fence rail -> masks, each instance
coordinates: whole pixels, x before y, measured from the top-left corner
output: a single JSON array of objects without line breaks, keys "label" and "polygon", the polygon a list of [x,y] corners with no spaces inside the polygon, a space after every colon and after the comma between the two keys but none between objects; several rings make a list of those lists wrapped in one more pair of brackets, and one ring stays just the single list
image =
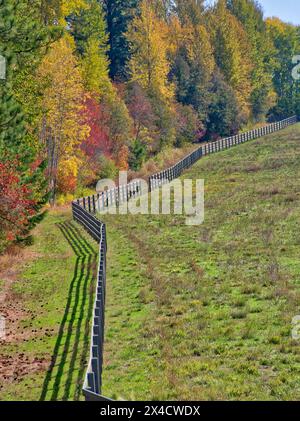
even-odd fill
[{"label": "fence rail", "polygon": [[84,227],[89,234],[99,245],[99,265],[97,277],[97,282],[91,335],[90,358],[86,375],[84,382],[83,391],[86,400],[91,401],[108,401],[109,399],[101,396],[102,382],[103,357],[105,310],[106,278],[106,257],[107,249],[106,226],[96,216],[97,213],[111,206],[117,206],[133,198],[152,191],[180,176],[183,172],[190,167],[203,156],[230,148],[253,139],[273,133],[297,122],[297,117],[294,116],[287,119],[256,129],[234,136],[205,144],[200,147],[172,167],[151,176],[148,183],[147,191],[143,191],[143,185],[141,181],[134,182],[94,195],[84,198],[79,199],[72,203],[73,218]]},{"label": "fence rail", "polygon": [[201,146],[198,149],[187,156],[175,165],[165,170],[153,175],[149,178],[149,187],[150,191],[158,188],[162,185],[167,183],[179,177],[185,170],[189,168],[202,157],[214,153],[227,149],[246,142],[275,132],[285,128],[290,125],[294,124],[298,121],[296,116],[293,116],[284,120],[277,122],[249,131],[230,137],[211,142]]},{"label": "fence rail", "polygon": [[80,204],[73,202],[72,205],[73,216],[74,220],[81,224],[91,236],[99,245],[99,263],[97,275],[97,283],[93,313],[90,352],[90,359],[84,383],[83,390],[84,395],[87,401],[104,400],[109,400],[101,396],[102,380],[103,356],[104,332],[105,310],[106,280],[106,255],[107,249],[106,230],[106,226],[87,210],[83,208]]},{"label": "fence rail", "polygon": [[119,206],[122,204],[127,202],[133,198],[140,196],[145,193],[142,188],[142,180],[133,182],[126,185],[122,185],[113,189],[107,190],[101,193],[84,198],[78,199],[76,202],[79,206],[93,214],[104,211],[106,209],[113,206]]}]

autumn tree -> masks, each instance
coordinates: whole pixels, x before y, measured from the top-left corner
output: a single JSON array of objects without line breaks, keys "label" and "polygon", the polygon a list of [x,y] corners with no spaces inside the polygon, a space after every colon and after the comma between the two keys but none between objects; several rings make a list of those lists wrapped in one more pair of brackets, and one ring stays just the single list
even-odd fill
[{"label": "autumn tree", "polygon": [[107,116],[106,122],[108,129],[109,137],[112,143],[112,156],[119,169],[126,170],[128,169],[128,160],[129,146],[132,141],[132,120],[130,116],[124,100],[115,91],[114,95],[105,96],[102,103],[106,110]]},{"label": "autumn tree", "polygon": [[231,14],[226,5],[225,0],[219,0],[217,4],[214,8],[210,16],[210,29],[212,36],[215,59],[217,65],[224,76],[226,81],[233,89],[237,98],[244,121],[247,121],[251,112],[251,96],[253,88],[251,82],[252,67],[251,58],[251,46],[246,33],[242,25],[235,16]]},{"label": "autumn tree", "polygon": [[66,20],[70,15],[79,14],[82,9],[87,9],[87,0],[41,0],[40,5],[40,11],[43,22],[46,25],[50,25],[54,23],[56,24],[61,23],[59,24],[66,25]]},{"label": "autumn tree", "polygon": [[128,83],[126,94],[126,104],[133,122],[134,135],[134,139],[130,147],[129,166],[135,170],[139,170],[143,163],[149,153],[153,140],[157,135],[157,128],[155,124],[155,116],[153,110],[152,104],[145,91],[137,82]]},{"label": "autumn tree", "polygon": [[17,170],[21,165],[19,161],[15,160],[14,161],[0,162],[0,235],[0,253],[3,244],[5,241],[11,241],[27,233],[30,225],[30,218],[36,213],[36,204],[29,186],[25,185],[22,181],[20,176]]},{"label": "autumn tree", "polygon": [[149,0],[147,1],[151,4],[153,9],[155,13],[158,17],[166,22],[168,22],[169,19],[174,9],[174,4],[173,0]]},{"label": "autumn tree", "polygon": [[135,18],[131,24],[127,35],[131,49],[131,59],[129,65],[131,78],[131,82],[136,82],[145,90],[151,102],[156,119],[155,123],[160,133],[159,140],[155,147],[160,148],[165,144],[174,144],[175,136],[174,120],[175,116],[173,104],[174,94],[174,86],[169,82],[168,77],[170,70],[170,63],[168,59],[169,45],[168,36],[169,38],[168,28],[165,22],[159,19],[154,12],[151,2],[143,1],[140,6],[140,15]]},{"label": "autumn tree", "polygon": [[68,16],[67,20],[76,45],[76,50],[82,60],[83,76],[85,82],[85,86],[88,91],[99,96],[112,89],[111,82],[109,78],[108,41],[108,37],[106,23],[104,13],[101,4],[96,0],[87,0],[86,6],[78,12]]},{"label": "autumn tree", "polygon": [[263,15],[263,11],[260,5],[255,0],[227,0],[227,5],[230,11],[242,24],[247,34],[247,37],[251,46],[250,57],[253,64],[251,74],[251,79],[252,89],[251,98],[252,112],[254,119],[259,120],[264,118],[267,112],[274,103],[276,98],[272,81],[272,74],[274,62],[274,50],[272,41],[268,35]]},{"label": "autumn tree", "polygon": [[137,82],[145,89],[149,92],[156,91],[163,97],[167,99],[172,97],[173,93],[172,87],[168,81],[168,74],[170,70],[170,64],[167,57],[169,45],[168,42],[168,28],[162,21],[158,19],[153,10],[151,4],[147,1],[143,1],[140,7],[141,11],[140,15],[135,18],[130,26],[128,34],[128,39],[130,43],[132,55],[129,65],[131,76],[131,80]]},{"label": "autumn tree", "polygon": [[146,143],[149,137],[154,134],[150,133],[155,130],[155,126],[154,122],[155,118],[153,111],[151,102],[147,96],[145,91],[137,82],[133,82],[127,85],[126,99],[126,103],[130,114],[133,120],[135,140]]},{"label": "autumn tree", "polygon": [[88,96],[85,101],[83,112],[83,117],[90,130],[88,135],[81,144],[81,148],[87,157],[92,160],[94,165],[95,165],[100,156],[104,155],[109,158],[111,157],[113,146],[109,136],[108,120],[109,118],[108,112],[102,104],[100,104],[98,100],[93,97]]},{"label": "autumn tree", "polygon": [[205,9],[204,0],[175,0],[175,10],[178,17],[180,21],[183,26],[187,25],[191,25],[196,26],[204,23],[203,13]]},{"label": "autumn tree", "polygon": [[45,91],[43,101],[43,116],[41,130],[41,139],[44,145],[48,162],[48,168],[49,186],[51,193],[51,203],[55,202],[56,193],[59,180],[59,175],[63,173],[65,164],[67,163],[69,173],[73,172],[74,177],[77,174],[79,162],[79,158],[78,154],[79,146],[89,133],[89,127],[83,122],[82,115],[83,102],[85,95],[83,87],[82,77],[78,66],[78,62],[74,54],[74,44],[69,36],[66,36],[54,44],[44,59],[39,69],[39,76],[48,82]]},{"label": "autumn tree", "polygon": [[269,112],[269,118],[273,120],[287,117],[295,113],[299,105],[299,90],[300,88],[299,81],[295,81],[292,76],[292,70],[294,66],[291,58],[299,53],[299,29],[292,25],[284,23],[277,18],[273,18],[266,21],[267,28],[267,32],[271,39],[275,48],[274,55],[273,80],[274,88],[277,94],[277,99],[276,104]]},{"label": "autumn tree", "polygon": [[198,115],[195,110],[191,106],[185,105],[178,103],[175,108],[176,116],[176,138],[175,147],[182,147],[188,143],[192,143],[198,140],[201,130],[203,130],[203,125],[200,121]]},{"label": "autumn tree", "polygon": [[193,19],[189,20],[189,16],[192,12],[188,13],[188,5],[185,3],[185,10],[187,14],[184,18],[184,25],[179,18],[175,17],[171,22],[172,43],[174,47],[172,58],[173,63],[170,75],[176,87],[176,97],[178,101],[184,105],[190,105],[196,110],[201,121],[205,123],[207,115],[207,110],[209,102],[209,86],[215,67],[215,61],[208,31],[202,23],[196,23]]}]

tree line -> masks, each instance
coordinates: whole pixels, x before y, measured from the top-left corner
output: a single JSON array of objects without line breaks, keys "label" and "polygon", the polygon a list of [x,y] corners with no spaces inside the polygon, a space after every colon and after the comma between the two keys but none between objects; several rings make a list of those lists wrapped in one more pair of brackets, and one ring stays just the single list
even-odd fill
[{"label": "tree line", "polygon": [[200,0],[0,0],[0,55],[4,57],[7,65],[6,78],[0,82],[0,245],[22,237],[38,219],[40,210],[46,202],[55,203],[59,194],[70,199],[86,186],[92,186],[99,178],[115,177],[119,170],[139,170],[145,161],[167,147],[181,147],[186,144],[234,134],[245,126],[286,117],[300,112],[299,83],[292,78],[292,57],[300,52],[300,28],[273,18],[264,19],[262,8],[256,0],[218,0],[209,8]]}]

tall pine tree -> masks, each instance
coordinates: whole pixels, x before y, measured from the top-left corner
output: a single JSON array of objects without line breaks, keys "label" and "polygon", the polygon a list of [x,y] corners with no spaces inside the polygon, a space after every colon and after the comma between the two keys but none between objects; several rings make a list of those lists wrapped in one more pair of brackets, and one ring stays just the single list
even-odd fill
[{"label": "tall pine tree", "polygon": [[3,160],[4,158],[4,153],[13,148],[16,149],[21,142],[24,135],[24,129],[23,118],[20,106],[14,98],[12,93],[13,75],[13,66],[16,61],[16,56],[13,45],[14,37],[13,35],[16,30],[16,25],[15,21],[16,17],[16,4],[9,0],[0,0],[0,53],[3,58],[6,67],[5,72],[6,79],[0,81],[0,155]]},{"label": "tall pine tree", "polygon": [[[45,184],[43,174],[45,165],[38,160],[36,150],[28,140],[27,123],[26,116],[22,109],[22,105],[17,99],[17,82],[21,73],[28,74],[34,71],[41,55],[51,40],[59,33],[59,29],[49,28],[42,25],[39,5],[26,1],[0,0],[0,54],[5,57],[7,66],[5,80],[0,81],[0,162],[4,165],[8,162],[15,162],[16,187],[20,189],[20,192],[26,188],[26,200],[32,201],[33,209],[37,213],[45,197]],[[29,221],[33,222],[35,218],[33,210],[28,217],[28,222],[21,221],[22,226],[30,226]],[[17,196],[17,192],[13,193]]]},{"label": "tall pine tree", "polygon": [[123,81],[128,80],[128,63],[131,56],[128,42],[126,34],[130,23],[134,17],[138,15],[138,7],[141,0],[102,0],[104,10],[106,15],[107,27],[109,35],[109,48],[110,70],[110,75],[114,80]]},{"label": "tall pine tree", "polygon": [[53,39],[61,33],[58,28],[45,27],[41,23],[40,10],[37,4],[33,5],[26,1],[6,0],[0,0],[0,53],[5,57],[7,65],[6,80],[2,81],[0,85],[0,151],[5,149],[12,154],[18,154],[22,153],[23,157],[30,155],[30,147],[26,142],[25,117],[23,114],[21,104],[16,100],[15,89],[20,74],[33,72],[37,66],[40,58],[49,43]]}]

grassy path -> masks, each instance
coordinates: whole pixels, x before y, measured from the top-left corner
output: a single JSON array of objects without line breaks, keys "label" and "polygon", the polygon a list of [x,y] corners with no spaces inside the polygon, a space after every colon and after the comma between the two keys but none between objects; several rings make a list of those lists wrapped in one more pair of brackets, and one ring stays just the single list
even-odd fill
[{"label": "grassy path", "polygon": [[[71,221],[70,213],[50,213],[33,234],[34,242],[30,249],[34,257],[24,265],[12,287],[12,296],[6,307],[13,306],[12,297],[22,309],[22,315],[18,321],[16,328],[17,332],[21,330],[26,334],[21,337],[12,331],[1,346],[2,371],[1,381],[0,400],[82,400],[81,390],[89,352],[90,327],[98,257],[97,247],[75,223]],[[9,363],[8,355],[11,355],[11,370]],[[13,367],[13,360],[18,363]]]},{"label": "grassy path", "polygon": [[[206,222],[200,227],[186,227],[182,216],[105,216],[109,232],[110,249],[108,279],[108,300],[106,342],[106,370],[104,374],[105,395],[144,399],[179,399],[296,400],[300,398],[300,343],[291,337],[292,318],[299,313],[300,285],[300,238],[298,232],[300,213],[300,124],[279,133],[203,159],[184,176],[190,178],[204,178],[206,185]],[[116,275],[121,272],[121,279]]]}]

